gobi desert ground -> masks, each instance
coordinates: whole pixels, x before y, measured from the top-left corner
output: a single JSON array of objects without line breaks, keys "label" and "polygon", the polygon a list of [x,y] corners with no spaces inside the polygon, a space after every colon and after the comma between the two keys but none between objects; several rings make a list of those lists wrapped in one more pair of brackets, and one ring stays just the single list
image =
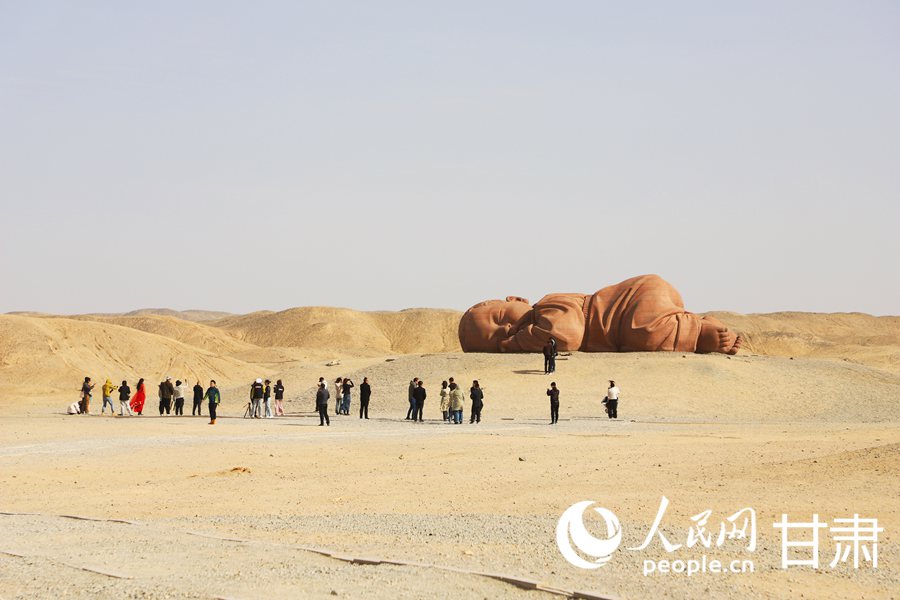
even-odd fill
[{"label": "gobi desert ground", "polygon": [[[650,353],[560,356],[557,374],[545,376],[538,355],[462,354],[455,336],[459,313],[434,309],[371,314],[339,309],[307,308],[239,316],[198,312],[145,311],[128,315],[62,317],[22,313],[0,318],[0,597],[139,598],[554,598],[581,593],[624,598],[735,598],[894,598],[900,589],[900,317],[787,313],[763,315],[715,314],[747,339],[738,356]],[[671,502],[661,528],[671,541],[684,543],[691,516],[712,509],[711,527],[742,507],[757,509],[759,534],[754,574],[642,574],[644,559],[699,558],[698,547],[668,554],[656,539],[645,551],[631,551],[647,534],[664,494]],[[879,519],[878,567],[828,566],[835,549],[823,533],[821,568],[781,567],[780,536],[771,526],[783,512],[795,521],[860,516]],[[608,564],[597,570],[578,570],[563,559],[555,543],[555,526],[563,510],[581,500],[594,500],[618,514],[624,530],[623,544]],[[86,374],[96,381],[147,378],[148,401],[144,417],[100,417],[99,385],[89,417],[64,415]],[[156,417],[155,386],[166,374],[189,381],[218,379],[224,398],[216,426],[203,417]],[[318,377],[369,377],[373,387],[369,422],[352,415],[333,418],[326,429],[314,415],[314,384]],[[477,378],[486,387],[483,423],[452,426],[441,423],[436,390],[449,375],[466,384]],[[270,420],[242,420],[249,382],[258,376],[285,380],[288,416]],[[414,375],[424,379],[429,392],[423,425],[406,422],[406,385]],[[622,387],[618,422],[606,420],[600,402],[608,378]],[[560,424],[551,428],[545,388],[553,378],[562,390]],[[746,558],[739,545],[706,551],[714,558]],[[506,577],[539,582],[544,591],[510,583]]]}]

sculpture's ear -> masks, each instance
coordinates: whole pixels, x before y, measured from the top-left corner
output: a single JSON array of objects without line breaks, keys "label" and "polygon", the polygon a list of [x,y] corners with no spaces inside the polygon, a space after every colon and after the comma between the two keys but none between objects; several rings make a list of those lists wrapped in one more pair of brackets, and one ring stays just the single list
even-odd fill
[{"label": "sculpture's ear", "polygon": [[524,298],[516,296],[507,296],[506,299],[507,302],[522,302],[528,304],[530,304],[528,300]]}]

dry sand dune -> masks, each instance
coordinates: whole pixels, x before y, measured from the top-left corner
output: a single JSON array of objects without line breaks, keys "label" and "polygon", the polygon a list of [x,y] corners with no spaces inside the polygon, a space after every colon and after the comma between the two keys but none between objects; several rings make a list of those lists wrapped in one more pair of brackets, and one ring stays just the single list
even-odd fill
[{"label": "dry sand dune", "polygon": [[109,323],[169,338],[185,344],[223,355],[230,355],[250,350],[257,347],[242,341],[227,331],[188,320],[169,316],[152,315],[132,316],[103,316],[85,315],[70,318],[77,320]]},{"label": "dry sand dune", "polygon": [[232,316],[231,312],[200,310],[195,309],[180,311],[164,308],[148,308],[146,309],[139,309],[125,313],[121,316],[141,316],[150,315],[167,316],[197,322],[208,322]]},{"label": "dry sand dune", "polygon": [[729,312],[709,313],[719,318],[730,327],[742,333],[746,339],[745,352],[774,356],[816,357],[841,358],[900,371],[900,316],[875,316],[859,313],[833,313],[829,314],[793,312],[743,315]]},{"label": "dry sand dune", "polygon": [[362,312],[348,309],[324,307],[302,307],[275,313],[263,312],[225,319],[213,324],[243,339],[257,345],[331,350],[336,355],[353,355],[374,356],[397,353],[445,352],[460,350],[457,333],[460,313],[452,310],[412,309],[396,312]]},{"label": "dry sand dune", "polygon": [[132,380],[169,373],[177,377],[217,377],[232,379],[255,377],[260,370],[238,360],[161,336],[108,323],[59,318],[42,318],[2,315],[0,319],[0,388],[3,392],[3,404],[18,396],[44,397],[59,390],[76,390],[84,374],[91,374],[96,379],[111,377],[115,380],[125,378]]}]

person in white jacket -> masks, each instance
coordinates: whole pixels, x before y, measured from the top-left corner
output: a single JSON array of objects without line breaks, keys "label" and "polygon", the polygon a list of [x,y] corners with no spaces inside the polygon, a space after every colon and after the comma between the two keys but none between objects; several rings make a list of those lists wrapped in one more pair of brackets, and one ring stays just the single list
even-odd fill
[{"label": "person in white jacket", "polygon": [[606,406],[606,411],[608,415],[609,419],[617,419],[617,408],[620,392],[619,388],[616,385],[615,381],[609,379],[609,388],[608,388],[605,402]]}]

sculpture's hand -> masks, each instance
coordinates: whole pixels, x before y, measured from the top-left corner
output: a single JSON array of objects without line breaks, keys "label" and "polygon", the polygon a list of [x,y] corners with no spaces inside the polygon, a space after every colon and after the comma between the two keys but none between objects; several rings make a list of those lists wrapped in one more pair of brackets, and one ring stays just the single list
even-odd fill
[{"label": "sculpture's hand", "polygon": [[540,352],[550,337],[550,333],[543,329],[532,324],[529,324],[520,328],[511,336],[500,341],[500,348],[502,352]]}]

